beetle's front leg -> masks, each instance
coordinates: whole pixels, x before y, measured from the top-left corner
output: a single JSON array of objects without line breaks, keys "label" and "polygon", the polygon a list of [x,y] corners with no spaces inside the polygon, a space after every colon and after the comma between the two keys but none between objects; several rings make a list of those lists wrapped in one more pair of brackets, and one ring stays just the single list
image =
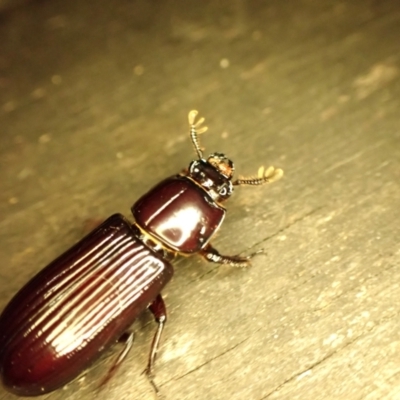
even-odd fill
[{"label": "beetle's front leg", "polygon": [[236,255],[232,256],[221,255],[217,250],[210,245],[209,245],[198,253],[203,256],[207,261],[220,264],[224,264],[235,267],[246,267],[250,266],[250,259],[256,255],[261,253],[263,250],[258,251],[247,256],[240,256]]}]

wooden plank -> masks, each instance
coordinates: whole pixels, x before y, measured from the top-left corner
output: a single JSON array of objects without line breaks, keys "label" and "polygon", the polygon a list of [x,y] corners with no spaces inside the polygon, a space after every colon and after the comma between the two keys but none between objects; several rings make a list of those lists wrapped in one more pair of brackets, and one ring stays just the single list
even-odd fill
[{"label": "wooden plank", "polygon": [[[196,107],[205,118],[210,129],[201,139],[207,152],[222,151],[234,160],[238,174],[252,175],[261,164],[280,166],[286,171],[283,180],[266,188],[238,188],[228,205],[228,217],[213,245],[225,254],[248,253],[263,247],[265,254],[257,257],[248,271],[210,265],[198,258],[177,260],[175,277],[164,293],[169,310],[169,319],[156,369],[156,381],[165,399],[400,399],[399,283],[400,117],[399,50],[400,12],[395,2],[275,1],[237,1],[228,6],[213,2],[98,2],[95,10],[90,2],[31,2],[4,14],[0,47],[1,116],[3,133],[0,139],[1,186],[0,201],[0,310],[25,281],[82,236],[85,221],[121,212],[128,216],[131,203],[161,179],[185,168],[194,156],[187,134],[187,112]],[[79,380],[49,395],[46,399],[142,399],[155,398],[143,372],[154,327],[151,316],[145,315],[133,325],[136,333],[134,349],[106,388],[98,389],[112,353]],[[15,398],[0,388],[0,400]]]}]

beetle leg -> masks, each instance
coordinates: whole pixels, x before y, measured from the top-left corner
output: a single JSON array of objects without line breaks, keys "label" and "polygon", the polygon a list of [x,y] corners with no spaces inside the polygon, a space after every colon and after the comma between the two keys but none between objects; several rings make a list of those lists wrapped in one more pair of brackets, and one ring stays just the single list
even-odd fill
[{"label": "beetle leg", "polygon": [[247,256],[237,256],[239,255],[231,256],[221,255],[217,250],[210,245],[198,253],[203,256],[207,261],[220,264],[224,264],[235,267],[246,267],[250,266],[250,259],[256,255],[263,252],[262,250],[258,251]]},{"label": "beetle leg", "polygon": [[125,332],[120,338],[117,342],[121,342],[125,345],[124,346],[122,350],[118,356],[114,361],[107,374],[100,384],[100,386],[102,386],[108,382],[114,375],[116,371],[129,352],[132,346],[134,338],[134,333],[132,332]]},{"label": "beetle leg", "polygon": [[158,393],[158,389],[153,380],[153,370],[162,334],[167,318],[166,307],[163,299],[161,295],[159,294],[154,301],[150,304],[149,309],[154,316],[156,322],[158,326],[151,345],[149,357],[147,366],[144,372],[145,372],[148,378],[156,393]]}]

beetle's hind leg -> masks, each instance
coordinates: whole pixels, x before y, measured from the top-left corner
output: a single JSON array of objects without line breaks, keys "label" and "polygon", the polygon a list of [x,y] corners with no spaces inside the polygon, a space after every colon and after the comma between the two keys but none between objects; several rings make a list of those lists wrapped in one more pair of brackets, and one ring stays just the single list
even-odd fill
[{"label": "beetle's hind leg", "polygon": [[147,366],[144,372],[147,376],[155,392],[158,394],[159,391],[153,379],[153,370],[155,363],[157,353],[161,339],[162,334],[167,318],[166,307],[163,299],[161,295],[159,294],[154,301],[150,304],[149,309],[152,313],[158,326],[151,345],[149,357]]},{"label": "beetle's hind leg", "polygon": [[107,374],[100,384],[100,386],[102,386],[108,382],[114,375],[117,370],[129,352],[132,346],[134,339],[134,333],[132,332],[126,332],[119,338],[118,342],[124,343],[123,344],[123,348],[116,359],[114,361]]},{"label": "beetle's hind leg", "polygon": [[203,256],[207,261],[220,264],[223,264],[235,267],[250,267],[250,261],[254,256],[263,252],[262,250],[253,253],[247,256],[240,256],[236,255],[232,256],[222,255],[214,248],[210,244],[204,249],[198,253]]}]

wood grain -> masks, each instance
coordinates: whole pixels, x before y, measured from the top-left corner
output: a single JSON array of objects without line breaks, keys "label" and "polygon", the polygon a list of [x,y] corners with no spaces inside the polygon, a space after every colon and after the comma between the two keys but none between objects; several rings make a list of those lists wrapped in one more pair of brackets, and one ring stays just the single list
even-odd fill
[{"label": "wood grain", "polygon": [[[178,259],[175,276],[164,292],[170,315],[157,365],[155,379],[165,400],[193,399],[315,399],[400,399],[399,245],[400,223],[400,124],[400,9],[396,1],[282,1],[239,0],[226,6],[220,2],[127,1],[69,2],[56,1],[28,2],[2,13],[0,53],[1,120],[0,155],[0,309],[26,280],[83,236],[85,221],[119,212],[129,216],[129,207],[145,191],[165,177],[184,169],[195,156],[188,138],[187,111],[198,108],[210,129],[201,139],[207,153],[222,151],[235,161],[237,173],[245,176],[255,174],[260,164],[284,168],[285,178],[269,187],[239,188],[228,205],[228,217],[213,245],[225,254],[248,253],[264,248],[248,270],[211,266],[198,258]],[[72,399],[154,399],[154,394],[142,373],[154,329],[151,316],[145,314],[133,327],[136,333],[134,349],[113,380],[101,391],[97,387],[113,354],[99,363],[81,379],[43,398],[51,400]],[[15,398],[0,388],[0,400]]]}]

